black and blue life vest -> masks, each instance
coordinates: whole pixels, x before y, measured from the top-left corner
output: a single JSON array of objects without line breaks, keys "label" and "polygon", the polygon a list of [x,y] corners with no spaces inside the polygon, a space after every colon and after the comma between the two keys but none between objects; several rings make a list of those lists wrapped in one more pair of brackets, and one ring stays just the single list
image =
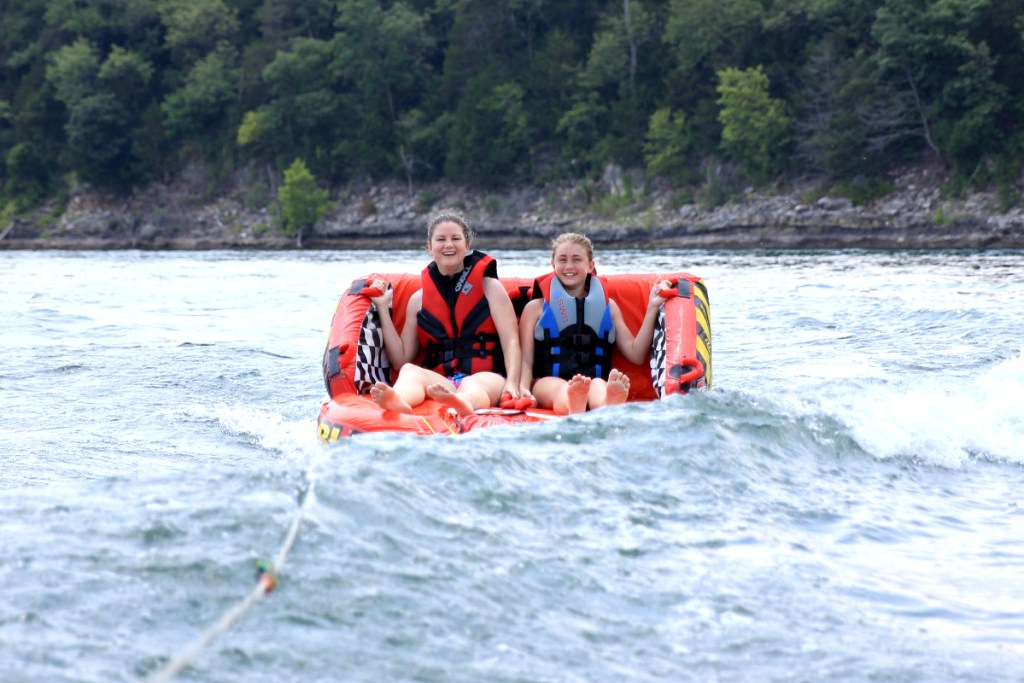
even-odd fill
[{"label": "black and blue life vest", "polygon": [[611,369],[611,356],[615,338],[615,333],[608,297],[599,277],[587,276],[587,295],[580,299],[569,295],[555,276],[538,282],[544,301],[542,312],[534,331],[535,345],[533,368],[534,377],[557,376],[567,380],[578,374],[594,378],[607,379]]}]

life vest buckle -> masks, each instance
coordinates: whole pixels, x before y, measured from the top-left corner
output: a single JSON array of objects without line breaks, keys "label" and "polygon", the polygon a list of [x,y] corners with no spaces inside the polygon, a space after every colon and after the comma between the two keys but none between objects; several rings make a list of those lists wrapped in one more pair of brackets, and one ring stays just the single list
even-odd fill
[{"label": "life vest buckle", "polygon": [[572,345],[578,348],[583,347],[589,346],[591,343],[591,335],[586,333],[576,333],[572,335]]}]

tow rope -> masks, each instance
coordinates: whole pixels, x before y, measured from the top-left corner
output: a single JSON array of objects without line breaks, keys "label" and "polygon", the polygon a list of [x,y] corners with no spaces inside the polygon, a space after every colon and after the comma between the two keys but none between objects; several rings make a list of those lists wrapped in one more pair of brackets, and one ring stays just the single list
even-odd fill
[{"label": "tow rope", "polygon": [[220,619],[189,646],[173,657],[162,667],[153,673],[146,679],[146,683],[165,683],[171,680],[192,664],[199,655],[222,634],[226,631],[253,605],[276,588],[279,574],[284,566],[287,556],[295,542],[301,522],[304,516],[307,502],[311,497],[313,484],[312,481],[302,497],[299,508],[293,518],[287,535],[273,562],[259,561],[257,565],[256,585],[250,594],[222,615]]}]

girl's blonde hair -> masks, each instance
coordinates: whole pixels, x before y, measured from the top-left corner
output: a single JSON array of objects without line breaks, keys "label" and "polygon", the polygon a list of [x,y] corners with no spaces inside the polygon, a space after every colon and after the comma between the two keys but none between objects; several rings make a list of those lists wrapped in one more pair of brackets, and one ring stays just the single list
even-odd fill
[{"label": "girl's blonde hair", "polygon": [[588,260],[593,261],[594,257],[593,244],[589,237],[581,233],[573,232],[567,232],[559,235],[552,240],[552,258],[553,260],[559,246],[569,243],[583,246],[587,253]]},{"label": "girl's blonde hair", "polygon": [[430,219],[427,229],[428,244],[429,246],[436,228],[440,224],[446,222],[453,222],[461,227],[468,246],[472,241],[473,233],[466,220],[461,214],[452,209],[444,209]]}]

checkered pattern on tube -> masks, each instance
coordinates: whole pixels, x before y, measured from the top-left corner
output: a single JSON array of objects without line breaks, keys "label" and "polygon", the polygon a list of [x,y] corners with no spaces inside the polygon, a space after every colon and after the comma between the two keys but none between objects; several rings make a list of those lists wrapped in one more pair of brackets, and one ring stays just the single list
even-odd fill
[{"label": "checkered pattern on tube", "polygon": [[650,367],[652,384],[658,398],[664,398],[666,375],[666,341],[665,318],[665,309],[663,305],[659,310],[655,325],[650,356]]},{"label": "checkered pattern on tube", "polygon": [[361,324],[356,354],[354,383],[358,394],[368,394],[374,383],[380,381],[390,384],[390,364],[384,351],[383,334],[378,313],[375,305],[371,305],[367,311]]}]

